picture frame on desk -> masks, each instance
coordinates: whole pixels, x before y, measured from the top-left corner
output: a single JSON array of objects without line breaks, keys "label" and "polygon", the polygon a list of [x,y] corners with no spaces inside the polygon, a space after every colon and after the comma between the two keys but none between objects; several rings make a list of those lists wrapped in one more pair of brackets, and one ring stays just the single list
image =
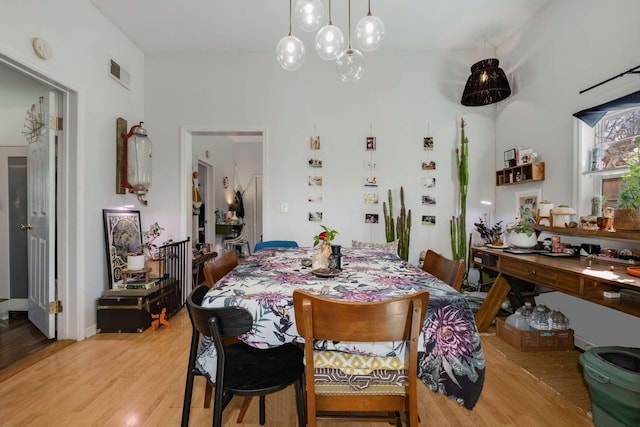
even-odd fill
[{"label": "picture frame on desk", "polygon": [[140,211],[136,210],[110,209],[103,209],[104,230],[109,281],[110,289],[124,287],[123,282],[123,274],[122,270],[127,267],[127,255],[130,253],[142,253],[142,236],[140,215]]},{"label": "picture frame on desk", "polygon": [[535,190],[531,190],[516,192],[515,198],[516,204],[516,218],[519,219],[523,218],[525,215],[529,215],[535,220],[537,220],[537,216],[538,204],[542,199],[541,193],[541,189],[537,189]]}]

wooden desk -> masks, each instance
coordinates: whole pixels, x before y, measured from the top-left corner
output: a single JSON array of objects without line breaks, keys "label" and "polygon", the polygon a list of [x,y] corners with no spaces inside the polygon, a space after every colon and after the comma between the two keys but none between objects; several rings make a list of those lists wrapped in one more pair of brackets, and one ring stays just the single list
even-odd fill
[{"label": "wooden desk", "polygon": [[[556,258],[543,255],[521,255],[506,253],[501,250],[485,248],[472,248],[472,263],[477,267],[490,270],[498,273],[496,279],[476,316],[476,322],[479,332],[486,331],[495,317],[502,303],[511,289],[510,279],[518,279],[541,286],[636,316],[640,316],[640,303],[628,300],[603,298],[603,291],[618,291],[623,288],[640,291],[640,279],[626,273],[627,265],[599,260],[590,262],[587,258]],[[614,269],[610,270],[611,265]]]}]

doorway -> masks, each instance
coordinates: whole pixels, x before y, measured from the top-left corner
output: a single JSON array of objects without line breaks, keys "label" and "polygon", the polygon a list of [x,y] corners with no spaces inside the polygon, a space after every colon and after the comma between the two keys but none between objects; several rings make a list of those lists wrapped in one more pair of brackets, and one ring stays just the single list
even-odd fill
[{"label": "doorway", "polygon": [[[51,160],[52,174],[51,185],[46,187],[46,199],[53,201],[48,233],[50,268],[51,273],[47,282],[54,292],[45,299],[49,301],[58,300],[64,301],[65,312],[50,315],[49,325],[53,328],[46,328],[45,335],[55,339],[80,339],[84,337],[84,322],[79,322],[78,292],[74,276],[78,275],[76,247],[71,234],[73,227],[69,224],[77,224],[77,197],[74,184],[76,176],[77,154],[77,93],[44,74],[37,72],[6,56],[0,54],[0,100],[0,108],[3,112],[3,124],[0,128],[0,146],[14,145],[28,147],[23,127],[27,110],[19,97],[29,95],[29,105],[37,101],[39,96],[46,96],[53,91],[58,97],[55,110],[47,103],[47,113],[60,119],[52,121],[45,119],[47,124],[51,123],[47,131],[55,133],[55,144],[51,145]],[[27,287],[27,298],[16,298],[16,308],[12,296],[9,310],[24,311],[28,304],[23,307],[20,301],[27,300],[32,296]],[[58,126],[53,123],[64,123],[65,130],[53,130]],[[29,276],[40,269],[31,265],[32,271]],[[17,114],[17,120],[5,120]],[[6,137],[12,133],[16,134],[16,138]],[[6,281],[0,288],[6,288]]]}]

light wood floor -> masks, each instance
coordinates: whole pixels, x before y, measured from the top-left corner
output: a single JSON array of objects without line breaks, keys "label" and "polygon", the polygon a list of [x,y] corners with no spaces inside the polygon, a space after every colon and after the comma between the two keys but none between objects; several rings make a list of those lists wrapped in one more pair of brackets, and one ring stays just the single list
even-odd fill
[{"label": "light wood floor", "polygon": [[[184,309],[171,319],[172,329],[146,330],[143,334],[100,334],[62,349],[0,383],[0,425],[8,426],[176,426],[180,424],[190,330],[188,317]],[[419,405],[421,425],[442,427],[495,426],[593,426],[587,413],[509,360],[495,347],[483,339],[483,343],[487,364],[486,382],[480,399],[474,410],[468,410],[419,384]],[[295,426],[294,390],[290,388],[267,397],[267,426]],[[191,413],[191,426],[211,425],[211,410],[203,408],[204,378],[197,378]],[[224,413],[224,426],[234,426],[241,399],[235,398]],[[256,398],[246,415],[243,425],[259,427]],[[364,427],[386,425],[377,423],[342,423],[322,422],[323,426],[343,426]]]}]

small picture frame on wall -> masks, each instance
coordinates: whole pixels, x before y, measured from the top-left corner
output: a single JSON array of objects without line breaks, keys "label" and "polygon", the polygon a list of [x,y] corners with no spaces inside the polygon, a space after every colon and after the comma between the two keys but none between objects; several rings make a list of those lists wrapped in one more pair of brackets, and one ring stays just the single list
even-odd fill
[{"label": "small picture frame on wall", "polygon": [[365,193],[364,196],[364,203],[367,204],[378,204],[379,202],[379,198],[378,193]]},{"label": "small picture frame on wall", "polygon": [[366,138],[366,150],[368,151],[372,151],[376,150],[376,137],[370,136]]},{"label": "small picture frame on wall", "polygon": [[423,140],[423,149],[426,151],[432,151],[434,148],[434,138],[432,137],[424,137]]},{"label": "small picture frame on wall", "polygon": [[377,187],[378,185],[376,176],[372,176],[370,177],[364,177],[364,186],[367,187]]},{"label": "small picture frame on wall", "polygon": [[369,213],[365,214],[365,223],[370,224],[378,224],[379,222],[379,214],[376,214]]},{"label": "small picture frame on wall", "polygon": [[308,193],[308,202],[314,203],[318,203],[322,202],[322,194],[318,193]]},{"label": "small picture frame on wall", "polygon": [[109,273],[110,288],[115,288],[124,287],[123,282],[123,274],[122,270],[127,267],[127,257],[129,253],[143,254],[140,211],[136,210],[108,209],[103,209],[104,229],[108,269]]},{"label": "small picture frame on wall", "polygon": [[436,162],[434,161],[427,161],[429,162],[423,161],[422,164],[422,170],[435,170],[436,168]]},{"label": "small picture frame on wall", "polygon": [[377,163],[374,161],[370,159],[363,159],[363,161],[364,169],[369,170],[375,170],[377,166]]},{"label": "small picture frame on wall", "polygon": [[422,198],[422,204],[425,205],[434,205],[436,204],[436,200],[434,196],[428,195],[423,195]]},{"label": "small picture frame on wall", "polygon": [[422,218],[422,225],[433,226],[437,225],[436,224],[436,217],[433,215],[423,215]]},{"label": "small picture frame on wall", "polygon": [[322,186],[322,176],[309,176],[308,179],[308,185],[311,186]]},{"label": "small picture frame on wall", "polygon": [[310,137],[310,149],[313,150],[320,150],[321,145],[320,144],[320,136],[316,136],[318,137]]},{"label": "small picture frame on wall", "polygon": [[316,168],[322,168],[322,160],[317,158],[309,158],[308,161],[309,166]]},{"label": "small picture frame on wall", "polygon": [[320,211],[310,211],[308,214],[308,220],[312,222],[318,222],[322,221],[323,215],[324,214]]}]

